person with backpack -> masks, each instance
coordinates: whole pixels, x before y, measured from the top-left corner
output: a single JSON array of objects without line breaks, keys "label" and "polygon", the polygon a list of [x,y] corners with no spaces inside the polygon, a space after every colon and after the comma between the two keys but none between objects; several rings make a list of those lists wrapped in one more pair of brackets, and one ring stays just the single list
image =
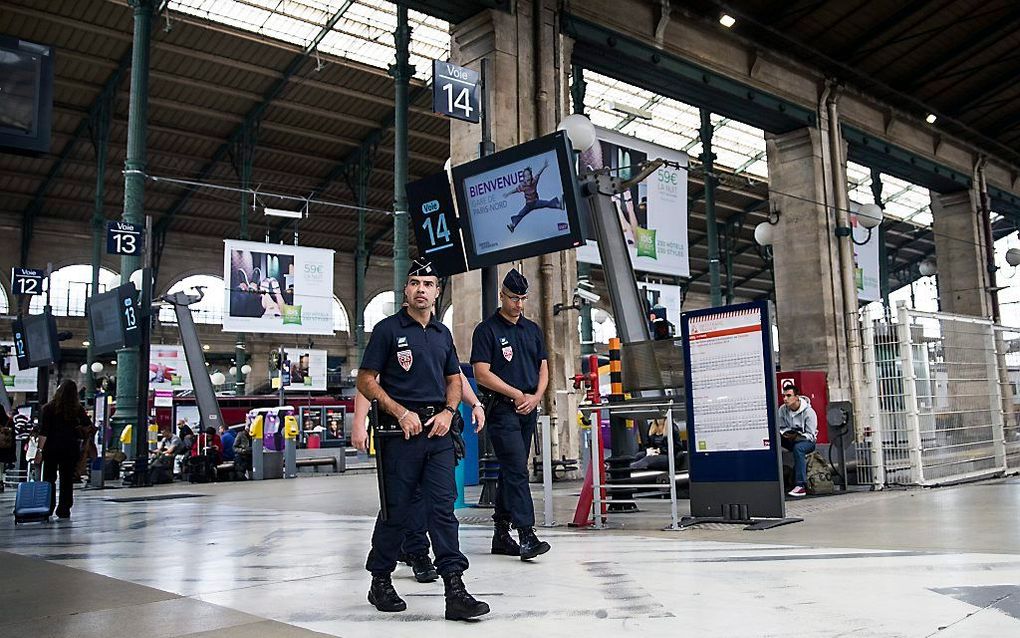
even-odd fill
[{"label": "person with backpack", "polygon": [[807,455],[815,450],[817,431],[817,416],[807,396],[800,396],[800,389],[795,385],[789,385],[783,388],[783,399],[784,405],[779,408],[777,419],[781,436],[781,446],[793,454],[795,486],[787,494],[793,497],[804,497],[807,493]]},{"label": "person with backpack", "polygon": [[[69,519],[73,502],[73,488],[79,477],[75,474],[81,452],[81,446],[84,434],[92,429],[92,423],[78,399],[78,390],[74,381],[66,378],[59,386],[52,400],[43,407],[40,414],[40,433],[36,461],[43,463],[43,479],[51,484],[50,516],[55,512],[58,518]],[[59,504],[57,500],[56,481],[59,473]]]}]

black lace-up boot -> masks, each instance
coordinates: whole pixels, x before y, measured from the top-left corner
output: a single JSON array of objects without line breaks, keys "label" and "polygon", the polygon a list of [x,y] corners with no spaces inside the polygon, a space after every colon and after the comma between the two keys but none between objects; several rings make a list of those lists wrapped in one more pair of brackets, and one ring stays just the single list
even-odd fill
[{"label": "black lace-up boot", "polygon": [[502,555],[518,557],[521,550],[520,546],[510,533],[510,526],[509,522],[503,521],[496,521],[494,524],[494,533],[491,545],[491,554],[498,555]]},{"label": "black lace-up boot", "polygon": [[550,547],[549,543],[539,540],[532,527],[524,527],[518,529],[520,541],[520,556],[521,560],[529,560],[534,558],[549,551]]},{"label": "black lace-up boot", "polygon": [[445,619],[450,620],[466,620],[487,614],[490,610],[489,606],[485,603],[477,600],[468,593],[463,582],[461,572],[456,572],[443,576],[446,602]]},{"label": "black lace-up boot", "polygon": [[388,575],[373,575],[370,589],[368,593],[368,601],[376,607],[379,611],[388,612],[400,612],[406,610],[406,603],[400,598],[392,584],[390,576]]}]

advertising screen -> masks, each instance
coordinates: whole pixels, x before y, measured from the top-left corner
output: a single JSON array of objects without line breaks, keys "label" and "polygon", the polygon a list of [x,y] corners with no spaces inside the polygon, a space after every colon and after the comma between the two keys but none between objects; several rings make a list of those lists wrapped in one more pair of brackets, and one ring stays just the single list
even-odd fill
[{"label": "advertising screen", "polygon": [[333,335],[333,250],[230,240],[225,240],[224,279],[228,284],[225,296],[223,331]]},{"label": "advertising screen", "polygon": [[322,432],[321,443],[322,447],[341,447],[345,445],[345,426],[346,408],[343,406],[325,406],[324,411],[324,431]]},{"label": "advertising screen", "polygon": [[470,268],[485,267],[567,249],[581,244],[582,236],[578,215],[577,183],[573,161],[573,154],[565,134],[559,132],[453,168],[454,183],[468,261]]}]

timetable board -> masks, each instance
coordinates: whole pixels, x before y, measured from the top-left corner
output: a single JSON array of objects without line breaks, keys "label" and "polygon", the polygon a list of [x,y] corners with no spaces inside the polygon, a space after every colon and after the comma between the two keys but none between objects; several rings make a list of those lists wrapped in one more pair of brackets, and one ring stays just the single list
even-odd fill
[{"label": "timetable board", "polygon": [[722,517],[726,505],[744,505],[751,517],[785,517],[785,508],[781,466],[781,447],[776,423],[775,378],[772,354],[770,309],[767,302],[760,301],[695,311],[681,315],[681,324],[686,374],[687,431],[689,445],[691,512],[694,517]]},{"label": "timetable board", "polygon": [[770,449],[771,445],[769,434],[768,399],[762,338],[762,318],[760,308],[740,310],[693,317],[689,323],[690,372],[693,415],[698,425],[694,449],[699,452]]}]

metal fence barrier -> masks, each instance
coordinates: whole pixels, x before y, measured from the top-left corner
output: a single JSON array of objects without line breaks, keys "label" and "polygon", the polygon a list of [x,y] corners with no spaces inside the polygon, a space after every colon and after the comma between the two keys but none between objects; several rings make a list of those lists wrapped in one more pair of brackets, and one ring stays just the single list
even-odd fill
[{"label": "metal fence barrier", "polygon": [[935,485],[989,477],[1020,466],[1020,427],[1008,363],[1020,355],[1020,332],[999,326],[981,318],[910,310],[901,304],[894,315],[862,320],[864,380],[868,405],[864,406],[867,426],[858,441],[858,481],[880,487],[887,485]]}]

